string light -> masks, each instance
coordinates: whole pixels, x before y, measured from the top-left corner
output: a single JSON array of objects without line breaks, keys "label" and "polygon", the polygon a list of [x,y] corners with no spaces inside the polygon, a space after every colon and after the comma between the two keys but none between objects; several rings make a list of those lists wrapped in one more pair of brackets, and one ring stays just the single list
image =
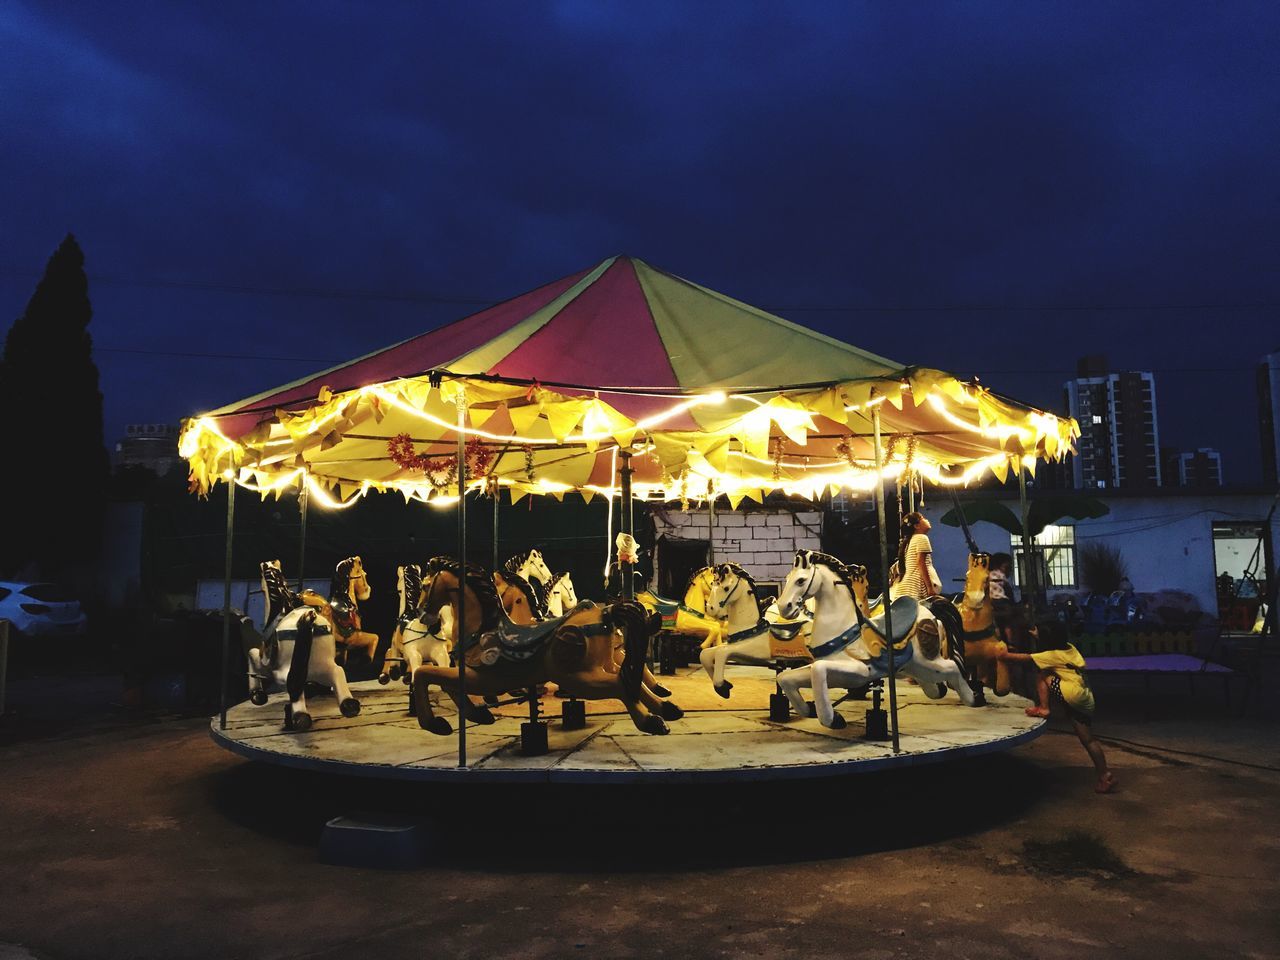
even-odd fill
[{"label": "string light", "polygon": [[[287,435],[241,443],[228,438],[211,416],[189,420],[180,442],[180,454],[190,461],[199,485],[222,478],[264,495],[292,487],[302,475],[318,503],[331,509],[346,509],[372,489],[398,493],[442,508],[458,500],[412,480],[350,481],[361,486],[348,500],[334,499],[305,467],[297,467],[269,481],[247,482],[248,474],[260,479],[279,469],[288,458],[288,451],[265,458],[266,449],[288,447],[297,450],[335,421],[352,417],[355,404],[367,397],[381,413],[395,410],[453,434],[521,447],[583,445],[588,448],[542,466],[598,455],[593,444],[611,440],[615,474],[619,438],[642,434],[691,409],[736,400],[756,409],[714,431],[728,441],[740,430],[763,428],[765,418],[800,444],[812,430],[815,411],[797,405],[782,392],[766,403],[750,395],[715,391],[682,399],[662,412],[611,429],[609,408],[589,402],[580,418],[579,433],[568,432],[562,439],[504,434],[452,422],[420,409],[379,383],[333,397],[323,391],[323,402],[333,407],[314,420],[280,414],[279,426]],[[1038,410],[1027,410],[1023,425],[1010,422],[1002,411],[994,411],[987,426],[958,415],[938,392],[929,392],[928,405],[951,426],[1002,444],[1015,437],[1022,448],[1016,455],[1002,450],[966,463],[958,474],[944,473],[941,463],[915,449],[920,438],[908,434],[907,464],[901,462],[893,448],[882,468],[809,455],[798,461],[783,458],[779,436],[768,460],[739,449],[724,452],[736,462],[769,468],[769,476],[722,473],[708,463],[702,453],[682,466],[678,481],[665,475],[663,483],[633,483],[636,498],[686,499],[689,474],[714,482],[723,494],[746,495],[756,491],[808,492],[813,496],[833,485],[862,491],[911,471],[941,486],[964,486],[1003,463],[1031,469],[1037,456],[1025,452],[1047,435],[1049,451],[1067,452],[1076,425]],[[473,490],[493,481],[529,493],[563,494],[576,488],[612,499],[620,494],[615,485],[573,484],[544,477],[513,479],[492,476],[468,485]],[[844,411],[865,411],[889,400],[885,394],[874,394],[865,403],[844,405]],[[639,453],[656,453],[656,443],[650,440],[628,446]],[[978,400],[968,391],[959,403],[972,409]],[[801,474],[798,478],[783,479],[783,469]],[[546,417],[551,413],[544,405],[535,416]],[[232,466],[217,470],[229,455]],[[259,451],[244,464],[246,451]],[[311,464],[323,468],[325,460]]]}]

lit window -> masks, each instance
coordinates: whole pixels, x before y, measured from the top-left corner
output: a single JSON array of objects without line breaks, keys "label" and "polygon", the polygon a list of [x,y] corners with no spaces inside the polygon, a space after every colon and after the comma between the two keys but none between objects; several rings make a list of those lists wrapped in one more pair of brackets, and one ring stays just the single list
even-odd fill
[{"label": "lit window", "polygon": [[[1041,549],[1048,575],[1048,585],[1052,588],[1073,588],[1077,587],[1076,566],[1076,547],[1074,527],[1070,526],[1048,525],[1034,540],[1035,545]],[[1012,536],[1012,544],[1015,561],[1014,566],[1014,579],[1018,583],[1022,552],[1022,536]]]}]

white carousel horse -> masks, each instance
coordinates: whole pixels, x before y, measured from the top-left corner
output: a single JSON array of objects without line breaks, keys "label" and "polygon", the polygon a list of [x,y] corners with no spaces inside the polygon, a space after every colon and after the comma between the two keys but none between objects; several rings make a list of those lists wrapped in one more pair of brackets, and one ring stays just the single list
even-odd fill
[{"label": "white carousel horse", "polygon": [[256,705],[266,704],[269,688],[285,688],[290,699],[285,708],[285,729],[303,732],[310,728],[312,722],[305,698],[305,685],[309,682],[331,687],[338,699],[340,711],[344,717],[354,717],[360,713],[360,704],[352,695],[343,669],[337,664],[334,634],[328,622],[290,590],[282,572],[280,560],[260,564],[263,592],[266,603],[265,624],[260,645],[248,651],[251,700]]},{"label": "white carousel horse", "polygon": [[544,584],[547,616],[552,617],[561,616],[578,605],[579,599],[576,594],[570,574],[566,571],[552,577],[548,583]]},{"label": "white carousel horse", "polygon": [[908,596],[892,603],[893,636],[884,637],[884,618],[867,619],[854,591],[858,586],[865,604],[866,568],[846,565],[831,556],[812,551],[799,551],[779,597],[779,610],[785,615],[797,615],[807,598],[815,599],[815,619],[809,646],[815,662],[780,673],[778,683],[796,711],[804,716],[809,708],[800,693],[801,687],[813,687],[817,718],[826,727],[838,730],[847,724],[834,710],[829,693],[829,688],[858,689],[889,674],[889,656],[893,656],[896,671],[917,678],[922,692],[933,700],[942,697],[949,685],[966,705],[974,705],[974,695],[953,655],[945,627],[923,604]]},{"label": "white carousel horse", "polygon": [[379,680],[382,685],[396,679],[410,685],[413,672],[426,661],[441,666],[448,666],[453,624],[452,607],[443,607],[438,615],[427,615],[424,609],[425,594],[421,567],[415,563],[397,567],[397,586],[399,597],[399,614]]},{"label": "white carousel horse", "polygon": [[761,614],[754,581],[745,569],[735,563],[723,563],[715,567],[707,602],[707,612],[725,622],[725,642],[701,650],[699,658],[719,695],[728,699],[732,685],[724,676],[726,664],[731,663],[773,667],[781,660],[811,660],[806,641],[813,631],[812,617],[806,609],[799,620],[787,621],[777,615],[776,604],[771,606],[775,614],[773,619]]}]

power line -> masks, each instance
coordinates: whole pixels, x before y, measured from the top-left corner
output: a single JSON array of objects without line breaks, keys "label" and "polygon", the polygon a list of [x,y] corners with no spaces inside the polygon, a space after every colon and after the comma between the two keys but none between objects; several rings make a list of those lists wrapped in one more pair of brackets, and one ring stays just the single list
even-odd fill
[{"label": "power line", "polygon": [[[255,361],[312,363],[334,365],[346,362],[351,358],[289,356],[193,351],[174,351],[101,345],[95,344],[94,352],[199,359],[225,359]],[[1148,372],[1164,374],[1202,373],[1227,374],[1253,374],[1253,366],[1243,367],[1166,367],[1148,368]],[[1071,368],[1012,368],[1002,369],[984,368],[976,372],[982,375],[1041,374],[1072,374],[1076,371]]]},{"label": "power line", "polygon": [[[110,285],[191,290],[261,296],[487,306],[500,302],[503,298],[484,298],[426,291],[383,291],[339,288],[277,287],[221,281],[131,278],[89,273],[90,282]],[[944,304],[922,305],[893,304],[883,305],[844,304],[762,304],[764,310],[792,312],[875,313],[1050,312],[1128,312],[1280,309],[1280,302],[1263,302],[1250,303],[1196,303],[1108,304]],[[30,278],[43,276],[41,271],[0,268],[0,275]]]},{"label": "power line", "polygon": [[[409,291],[404,292],[296,287],[275,287],[217,281],[154,279],[146,278],[126,278],[90,273],[88,277],[91,283],[109,285],[169,289],[182,289],[246,295],[342,300],[352,300],[489,306],[498,300],[427,292]],[[0,275],[30,278],[43,276],[43,272],[0,268]]]},{"label": "power line", "polygon": [[106,347],[95,345],[94,352],[197,359],[225,359],[257,361],[312,363],[333,365],[346,362],[342,359],[309,357],[296,357],[188,351],[170,351],[134,348]]}]

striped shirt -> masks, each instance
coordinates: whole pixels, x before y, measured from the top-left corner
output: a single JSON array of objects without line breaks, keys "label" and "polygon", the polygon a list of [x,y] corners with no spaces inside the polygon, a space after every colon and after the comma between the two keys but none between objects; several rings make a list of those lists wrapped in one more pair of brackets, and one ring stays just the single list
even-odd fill
[{"label": "striped shirt", "polygon": [[890,589],[890,599],[894,600],[902,596],[909,596],[921,599],[940,593],[942,588],[941,582],[932,564],[932,548],[927,534],[919,533],[912,536],[906,551],[902,576]]}]

